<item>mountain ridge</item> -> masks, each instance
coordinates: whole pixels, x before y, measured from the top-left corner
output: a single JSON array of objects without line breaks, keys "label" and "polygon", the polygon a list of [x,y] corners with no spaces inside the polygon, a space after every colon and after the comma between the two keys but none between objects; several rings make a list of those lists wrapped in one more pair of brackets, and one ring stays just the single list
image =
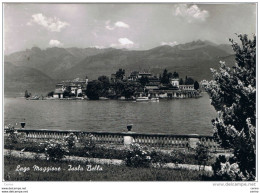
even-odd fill
[{"label": "mountain ridge", "polygon": [[[54,85],[52,87],[49,83],[45,85],[44,83],[35,81],[33,77],[35,84],[31,84],[33,88],[37,88],[36,84],[42,85],[41,87],[52,90],[55,88],[55,83],[64,80],[78,78],[85,78],[86,74],[90,79],[97,79],[99,76],[104,75],[109,76],[120,68],[125,69],[127,74],[135,70],[139,71],[148,70],[156,75],[162,72],[165,68],[169,71],[177,71],[181,77],[189,76],[199,81],[203,79],[208,79],[212,78],[210,68],[216,68],[220,59],[227,58],[227,65],[233,65],[234,61],[234,53],[230,51],[231,46],[222,44],[218,45],[209,41],[203,41],[200,40],[172,46],[165,45],[146,50],[132,50],[109,48],[100,49],[94,48],[78,48],[74,47],[68,48],[57,48],[59,47],[48,48],[44,50],[37,47],[18,52],[5,56],[5,66],[9,63],[10,67],[11,65],[21,68],[25,68],[28,72],[26,72],[29,78],[28,73],[35,69],[40,79],[46,79],[47,76]],[[11,72],[3,75],[6,76],[13,76]],[[14,79],[10,79],[9,84],[15,83]],[[8,87],[5,82],[6,91],[8,92]],[[13,74],[17,76],[16,70]]]}]

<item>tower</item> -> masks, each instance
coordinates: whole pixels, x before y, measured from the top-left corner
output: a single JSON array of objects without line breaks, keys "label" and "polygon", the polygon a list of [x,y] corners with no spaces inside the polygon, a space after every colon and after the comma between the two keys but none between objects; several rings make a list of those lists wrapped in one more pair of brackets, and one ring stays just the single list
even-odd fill
[{"label": "tower", "polygon": [[171,86],[178,87],[179,87],[179,79],[177,78],[172,78],[170,81],[170,83],[173,85]]},{"label": "tower", "polygon": [[87,75],[85,79],[86,83],[85,81],[87,87],[88,83],[88,77]]}]

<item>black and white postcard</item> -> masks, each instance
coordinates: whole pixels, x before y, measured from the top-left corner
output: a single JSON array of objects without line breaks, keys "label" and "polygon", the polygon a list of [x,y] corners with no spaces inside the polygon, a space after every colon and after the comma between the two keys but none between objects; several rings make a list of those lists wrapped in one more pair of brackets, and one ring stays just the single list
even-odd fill
[{"label": "black and white postcard", "polygon": [[[2,176],[3,192],[34,192],[35,188],[29,186],[37,183],[42,190],[52,192],[44,184],[48,182],[59,182],[65,191],[75,191],[73,185],[67,188],[65,182],[85,182],[81,185],[89,186],[89,181],[102,182],[172,182],[171,186],[183,182],[199,187],[207,186],[206,193],[212,188],[219,191],[225,187],[228,192],[240,187],[242,192],[260,192],[257,183],[257,112],[256,108],[257,84],[256,60],[257,52],[257,2],[210,3],[204,2],[132,3],[97,3],[49,2],[33,3],[3,2],[2,25],[3,29],[2,92],[3,105],[2,118]],[[188,189],[182,185],[182,191],[193,191]],[[129,191],[135,191],[129,186]],[[128,189],[128,184],[123,188]]]}]

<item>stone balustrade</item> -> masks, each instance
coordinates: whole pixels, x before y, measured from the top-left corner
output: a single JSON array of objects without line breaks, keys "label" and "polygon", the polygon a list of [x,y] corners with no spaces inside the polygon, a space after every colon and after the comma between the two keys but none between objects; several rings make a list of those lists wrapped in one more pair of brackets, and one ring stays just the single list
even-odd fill
[{"label": "stone balustrade", "polygon": [[[93,135],[93,140],[98,144],[112,144],[123,145],[126,143],[126,139],[132,138],[134,140],[129,140],[144,146],[158,147],[173,148],[184,148],[188,147],[195,148],[198,142],[203,144],[212,149],[218,149],[219,145],[215,142],[213,136],[199,135],[184,135],[162,134],[147,134],[131,132],[92,132],[72,130],[51,130],[41,129],[37,130],[25,129],[17,129],[17,133],[24,133],[28,139],[63,139],[66,135],[67,137],[70,133],[74,133],[78,138],[85,135]],[[8,133],[8,130],[4,131]]]}]

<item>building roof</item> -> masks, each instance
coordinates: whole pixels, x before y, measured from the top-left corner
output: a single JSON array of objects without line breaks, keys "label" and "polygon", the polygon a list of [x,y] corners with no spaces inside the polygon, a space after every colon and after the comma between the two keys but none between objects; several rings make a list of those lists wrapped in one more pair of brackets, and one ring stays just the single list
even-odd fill
[{"label": "building roof", "polygon": [[59,89],[55,89],[54,95],[55,94],[63,94],[65,92]]},{"label": "building roof", "polygon": [[180,85],[178,86],[183,87],[188,86],[186,87],[190,86],[194,87],[194,85]]},{"label": "building roof", "polygon": [[136,76],[140,73],[138,71],[135,71],[131,72],[130,76]]}]

